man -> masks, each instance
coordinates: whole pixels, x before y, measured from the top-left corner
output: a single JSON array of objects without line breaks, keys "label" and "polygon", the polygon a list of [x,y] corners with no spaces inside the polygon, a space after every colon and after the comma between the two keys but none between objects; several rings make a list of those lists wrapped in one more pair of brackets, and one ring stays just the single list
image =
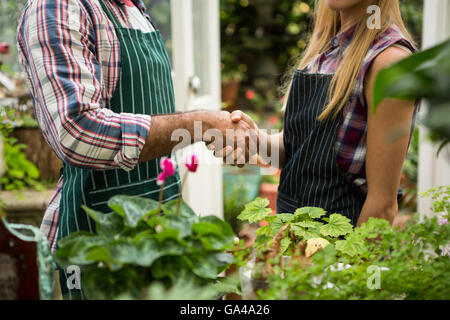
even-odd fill
[{"label": "man", "polygon": [[[83,204],[97,211],[108,212],[107,200],[117,194],[123,194],[157,199],[159,188],[156,181],[159,170],[160,157],[170,154],[178,142],[171,139],[172,133],[178,129],[184,129],[194,138],[194,121],[201,121],[203,133],[215,127],[224,137],[227,129],[238,130],[248,130],[252,125],[239,119],[239,112],[233,119],[229,113],[200,111],[174,115],[175,106],[170,63],[161,37],[148,16],[141,0],[30,0],[26,6],[18,30],[18,47],[21,61],[28,76],[36,117],[43,135],[48,143],[63,162],[62,173],[54,195],[45,214],[41,229],[47,236],[53,252],[56,248],[57,240],[75,231],[82,230],[93,231],[93,223],[81,208]],[[179,176],[175,176],[165,182],[164,201],[175,198],[179,191]],[[62,273],[62,293],[68,293]],[[78,293],[68,291],[72,298]]]}]

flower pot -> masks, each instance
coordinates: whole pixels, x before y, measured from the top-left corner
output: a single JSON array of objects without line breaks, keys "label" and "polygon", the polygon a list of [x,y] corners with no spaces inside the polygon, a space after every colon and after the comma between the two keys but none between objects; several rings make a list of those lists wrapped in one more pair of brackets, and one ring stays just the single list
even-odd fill
[{"label": "flower pot", "polygon": [[262,198],[266,198],[270,201],[270,205],[269,206],[271,210],[272,208],[272,214],[276,214],[276,202],[277,198],[278,186],[277,184],[263,183],[262,183],[260,187],[260,197]]},{"label": "flower pot", "polygon": [[240,79],[231,78],[226,81],[223,81],[221,86],[222,88],[222,102],[226,103],[228,105],[227,106],[226,110],[230,112],[236,110],[236,103],[239,91],[240,85]]},{"label": "flower pot", "polygon": [[35,165],[39,169],[40,175],[40,179],[56,181],[59,179],[60,169],[62,166],[62,162],[56,155],[46,142],[41,133],[39,128],[15,128],[12,135],[17,138],[18,142],[26,145],[28,147],[23,150],[27,159]]}]

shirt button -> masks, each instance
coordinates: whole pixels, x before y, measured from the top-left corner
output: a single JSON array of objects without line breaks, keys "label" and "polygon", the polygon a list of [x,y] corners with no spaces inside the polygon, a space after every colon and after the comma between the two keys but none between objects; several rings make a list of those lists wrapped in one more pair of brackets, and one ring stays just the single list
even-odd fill
[{"label": "shirt button", "polygon": [[331,41],[331,44],[334,46],[338,46],[339,42],[337,38],[338,37],[334,37]]}]

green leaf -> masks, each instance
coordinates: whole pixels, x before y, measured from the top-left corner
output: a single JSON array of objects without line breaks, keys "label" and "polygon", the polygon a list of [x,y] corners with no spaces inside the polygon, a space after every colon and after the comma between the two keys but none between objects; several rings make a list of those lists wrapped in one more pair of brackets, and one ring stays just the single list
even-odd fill
[{"label": "green leaf", "polygon": [[292,242],[291,242],[290,238],[286,238],[288,237],[284,238],[283,238],[280,243],[280,250],[281,254],[286,253],[284,252],[288,249]]},{"label": "green leaf", "polygon": [[301,221],[295,224],[297,225],[305,228],[318,229],[316,230],[320,229],[321,226],[323,226],[323,223],[315,221]]},{"label": "green leaf", "polygon": [[316,207],[304,207],[296,210],[294,214],[297,217],[308,215],[310,218],[315,219],[319,218],[325,215],[326,213],[326,211],[324,209]]},{"label": "green leaf", "polygon": [[294,232],[295,235],[301,239],[310,240],[308,239],[320,237],[320,234],[317,232],[319,231],[311,230],[301,226],[297,223],[293,223],[292,225],[291,223],[291,227]]},{"label": "green leaf", "polygon": [[154,200],[140,197],[119,195],[111,198],[108,202],[108,206],[113,210],[120,215],[125,218],[125,225],[132,228],[136,227],[139,221],[145,217],[157,214],[158,212],[158,203]]},{"label": "green leaf", "polygon": [[241,214],[237,218],[241,220],[246,220],[250,223],[255,223],[259,222],[269,216],[272,210],[266,207],[269,205],[269,200],[264,198],[264,199],[258,197],[253,201],[247,204]]},{"label": "green leaf", "polygon": [[349,219],[344,216],[340,214],[332,214],[329,218],[329,223],[325,225],[323,225],[320,229],[320,233],[325,236],[339,237],[340,236],[345,235],[351,232],[352,232],[353,228],[352,224],[350,223],[350,219]]},{"label": "green leaf", "polygon": [[62,239],[58,242],[58,249],[55,254],[55,259],[59,265],[64,267],[70,265],[88,265],[94,263],[87,258],[90,250],[95,247],[102,246],[106,244],[106,239],[102,237],[95,234],[84,232],[75,232],[66,237]]},{"label": "green leaf", "polygon": [[218,276],[218,263],[213,255],[208,254],[200,252],[191,254],[187,257],[192,264],[192,272],[201,278],[214,279]]},{"label": "green leaf", "polygon": [[271,232],[272,235],[276,235],[276,233],[287,223],[283,222],[281,219],[277,218],[276,217],[272,224],[270,224]]},{"label": "green leaf", "polygon": [[96,233],[109,237],[113,237],[115,235],[120,234],[123,229],[124,224],[121,216],[116,213],[104,213],[97,211],[91,209],[83,205],[82,207],[87,214],[96,222]]},{"label": "green leaf", "polygon": [[275,215],[276,218],[282,220],[280,221],[287,223],[285,222],[290,222],[294,220],[295,218],[296,217],[292,214],[286,213],[280,213]]},{"label": "green leaf", "polygon": [[178,199],[174,199],[162,205],[162,209],[165,214],[168,215],[176,215],[193,219],[195,219],[196,215],[192,208],[182,200],[181,200],[179,209],[178,214],[176,214],[176,210],[177,204]]},{"label": "green leaf", "polygon": [[365,246],[364,241],[355,236],[351,235],[345,240],[340,240],[336,241],[335,246],[336,246],[336,250],[340,252],[348,255],[352,257],[356,255],[361,254],[365,251],[366,247]]},{"label": "green leaf", "polygon": [[[385,69],[380,71],[375,82],[374,89],[374,103],[373,110],[375,111],[382,100],[389,97],[403,99],[410,99],[419,98],[422,91],[423,87],[418,76],[420,71],[428,67],[432,67],[434,66],[429,64],[445,50],[449,46],[450,42],[447,41],[432,48],[422,51],[411,56]],[[399,89],[392,89],[392,87],[397,88]],[[410,80],[417,80],[414,82]]]},{"label": "green leaf", "polygon": [[136,270],[131,268],[119,270],[115,272],[102,268],[91,268],[83,272],[81,279],[83,291],[88,299],[94,300],[95,299],[108,300],[115,299],[124,294],[128,294],[131,299],[140,299],[142,287],[148,280],[144,281],[144,275],[139,274]]},{"label": "green leaf", "polygon": [[257,236],[264,235],[268,236],[271,235],[271,227],[270,225],[266,225],[266,226],[261,227],[257,229],[255,233]]}]

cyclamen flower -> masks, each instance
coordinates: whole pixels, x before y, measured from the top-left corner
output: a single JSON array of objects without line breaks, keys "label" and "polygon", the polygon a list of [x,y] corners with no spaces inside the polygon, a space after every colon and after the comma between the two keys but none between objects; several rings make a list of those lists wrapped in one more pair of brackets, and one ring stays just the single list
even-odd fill
[{"label": "cyclamen flower", "polygon": [[448,219],[441,217],[440,217],[438,221],[438,225],[442,226],[447,224],[448,223]]},{"label": "cyclamen flower", "polygon": [[186,158],[185,165],[189,171],[195,173],[197,170],[199,164],[197,156],[194,154],[190,155],[192,156]]},{"label": "cyclamen flower", "polygon": [[164,184],[165,181],[167,177],[173,176],[175,173],[175,164],[171,159],[167,157],[163,157],[161,160],[160,165],[162,170],[163,170],[158,176],[157,180],[157,184],[160,185]]},{"label": "cyclamen flower", "polygon": [[166,174],[165,176],[164,172],[162,172],[158,175],[157,180],[157,185],[161,186],[161,185],[165,183],[166,178]]},{"label": "cyclamen flower", "polygon": [[173,176],[175,173],[175,164],[171,159],[167,157],[162,157],[160,165],[162,170],[166,177]]}]

